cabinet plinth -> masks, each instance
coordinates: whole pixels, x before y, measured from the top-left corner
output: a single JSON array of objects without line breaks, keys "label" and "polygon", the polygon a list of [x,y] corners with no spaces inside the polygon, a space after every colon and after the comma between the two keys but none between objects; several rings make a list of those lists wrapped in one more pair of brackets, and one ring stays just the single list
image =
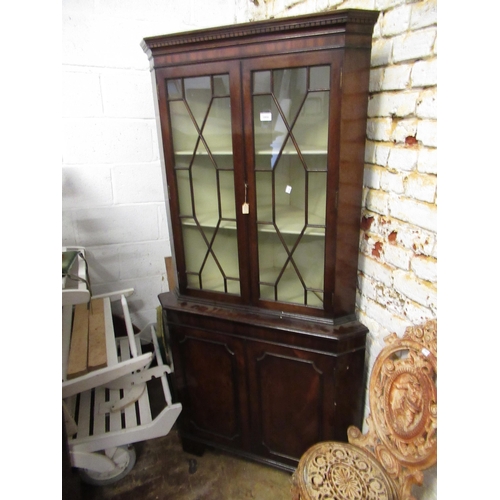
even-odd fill
[{"label": "cabinet plinth", "polygon": [[166,185],[168,216],[176,290],[160,296],[164,317],[165,333],[172,347],[177,394],[184,407],[179,423],[186,449],[197,450],[204,444],[217,446],[282,468],[292,468],[309,445],[324,439],[345,440],[348,425],[360,425],[363,411],[363,382],[366,328],[355,320],[357,269],[372,32],[379,13],[352,9],[146,38],[142,43],[151,63]]}]

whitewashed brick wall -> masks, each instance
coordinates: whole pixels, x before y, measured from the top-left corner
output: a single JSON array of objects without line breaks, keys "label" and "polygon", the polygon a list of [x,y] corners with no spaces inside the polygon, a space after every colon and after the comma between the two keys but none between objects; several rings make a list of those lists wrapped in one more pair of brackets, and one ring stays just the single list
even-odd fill
[{"label": "whitewashed brick wall", "polygon": [[164,259],[171,254],[166,216],[149,62],[139,43],[144,37],[246,21],[247,17],[247,1],[205,0],[202,9],[196,0],[178,2],[147,0],[137,2],[65,0],[62,4],[62,63],[62,111],[63,117],[62,136],[62,245],[83,245],[88,249],[93,289],[97,293],[132,287],[136,290],[129,302],[133,322],[140,327],[156,319],[157,295],[168,289]]},{"label": "whitewashed brick wall", "polygon": [[[250,14],[255,20],[346,8],[362,8],[382,12],[375,27],[372,49],[363,199],[358,282],[358,317],[370,330],[368,341],[367,380],[373,363],[384,344],[383,338],[394,331],[400,336],[407,327],[437,316],[437,0],[260,0]],[[436,467],[426,472],[424,488],[413,488],[416,498],[431,500],[437,497]],[[369,411],[367,397],[365,415]]]}]

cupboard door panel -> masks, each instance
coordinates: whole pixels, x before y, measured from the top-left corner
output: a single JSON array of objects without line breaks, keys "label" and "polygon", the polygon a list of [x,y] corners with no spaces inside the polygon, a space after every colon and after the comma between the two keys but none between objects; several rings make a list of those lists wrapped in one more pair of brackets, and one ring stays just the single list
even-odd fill
[{"label": "cupboard door panel", "polygon": [[324,438],[326,432],[333,425],[333,397],[328,398],[327,394],[333,395],[333,358],[285,347],[258,343],[249,343],[247,347],[248,372],[251,397],[254,451],[265,456],[290,463],[296,462],[308,447]]},{"label": "cupboard door panel", "polygon": [[176,383],[180,400],[183,405],[183,411],[180,418],[183,432],[219,443],[237,445],[242,441],[244,410],[242,399],[245,389],[242,367],[242,348],[240,344],[229,339],[221,338],[213,334],[208,335],[199,330],[183,329],[181,334],[174,329],[172,337],[174,356],[176,360]]}]

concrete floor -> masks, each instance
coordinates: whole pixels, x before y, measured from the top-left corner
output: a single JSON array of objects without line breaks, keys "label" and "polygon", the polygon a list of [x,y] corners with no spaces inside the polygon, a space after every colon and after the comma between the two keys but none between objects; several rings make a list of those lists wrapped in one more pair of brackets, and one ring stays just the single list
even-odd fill
[{"label": "concrete floor", "polygon": [[273,468],[249,461],[215,450],[207,450],[201,458],[184,452],[174,426],[168,436],[134,444],[138,460],[131,472],[121,480],[113,485],[102,487],[96,487],[81,483],[81,500],[103,500],[107,499],[124,500],[243,500],[247,499],[262,500],[291,500],[291,474]]}]

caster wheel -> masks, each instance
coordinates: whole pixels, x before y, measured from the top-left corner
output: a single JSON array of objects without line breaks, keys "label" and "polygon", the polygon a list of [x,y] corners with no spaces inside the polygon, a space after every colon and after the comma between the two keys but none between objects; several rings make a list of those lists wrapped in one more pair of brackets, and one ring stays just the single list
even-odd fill
[{"label": "caster wheel", "polygon": [[136,460],[136,454],[134,446],[130,445],[127,447],[118,447],[112,458],[116,465],[114,470],[106,472],[99,472],[88,469],[79,469],[80,476],[83,481],[88,484],[100,486],[104,486],[112,484],[118,481],[127,475],[131,471],[135,464]]}]

